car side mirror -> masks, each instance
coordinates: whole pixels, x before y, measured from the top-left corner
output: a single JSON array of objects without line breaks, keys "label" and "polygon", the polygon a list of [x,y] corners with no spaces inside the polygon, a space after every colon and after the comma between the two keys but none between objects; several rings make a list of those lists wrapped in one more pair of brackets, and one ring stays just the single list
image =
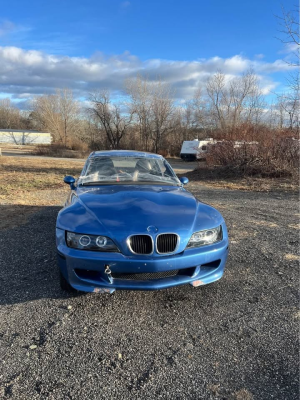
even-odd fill
[{"label": "car side mirror", "polygon": [[70,185],[71,189],[74,189],[75,178],[71,176],[66,176],[65,175],[64,180],[65,183]]},{"label": "car side mirror", "polygon": [[182,184],[185,185],[189,182],[189,179],[186,177],[182,177],[179,179]]}]

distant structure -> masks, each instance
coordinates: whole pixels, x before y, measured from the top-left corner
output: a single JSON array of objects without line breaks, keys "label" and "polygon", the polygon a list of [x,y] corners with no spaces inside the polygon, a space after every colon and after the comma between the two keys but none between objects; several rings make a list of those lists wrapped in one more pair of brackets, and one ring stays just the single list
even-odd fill
[{"label": "distant structure", "polygon": [[52,138],[50,133],[45,132],[41,132],[33,130],[25,130],[3,129],[0,128],[0,143],[6,143],[18,145],[24,145],[47,144],[51,144]]},{"label": "distant structure", "polygon": [[180,154],[181,159],[185,161],[192,161],[199,160],[205,158],[205,156],[207,152],[208,146],[216,143],[216,141],[212,138],[206,138],[208,139],[201,140],[195,139],[192,141],[185,141],[183,142]]}]

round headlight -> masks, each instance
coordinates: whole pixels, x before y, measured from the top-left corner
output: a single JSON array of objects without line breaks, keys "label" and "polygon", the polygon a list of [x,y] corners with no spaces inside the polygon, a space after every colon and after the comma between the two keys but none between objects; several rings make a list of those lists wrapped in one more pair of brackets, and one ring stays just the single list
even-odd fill
[{"label": "round headlight", "polygon": [[91,240],[89,236],[85,235],[84,235],[80,237],[79,241],[80,245],[82,245],[84,247],[88,246],[91,242]]},{"label": "round headlight", "polygon": [[215,243],[222,240],[222,230],[220,225],[219,227],[211,229],[195,232],[191,237],[187,246],[187,248],[198,247]]},{"label": "round headlight", "polygon": [[107,242],[107,238],[103,236],[98,236],[96,240],[96,242],[97,246],[102,247],[106,246]]}]

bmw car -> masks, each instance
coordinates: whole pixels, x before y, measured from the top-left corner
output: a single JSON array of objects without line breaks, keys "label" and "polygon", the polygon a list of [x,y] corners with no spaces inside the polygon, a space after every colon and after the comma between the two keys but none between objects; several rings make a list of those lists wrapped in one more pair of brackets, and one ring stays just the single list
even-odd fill
[{"label": "bmw car", "polygon": [[184,187],[188,182],[187,177],[178,178],[167,161],[161,155],[132,151],[98,151],[90,154],[78,179],[67,175],[63,181],[71,187],[65,206],[58,214],[56,229],[57,256],[60,274],[60,283],[63,290],[103,293],[111,293],[117,290],[156,290],[186,284],[196,287],[214,282],[222,277],[228,253],[228,236],[225,222],[221,214],[214,208],[198,200]]}]

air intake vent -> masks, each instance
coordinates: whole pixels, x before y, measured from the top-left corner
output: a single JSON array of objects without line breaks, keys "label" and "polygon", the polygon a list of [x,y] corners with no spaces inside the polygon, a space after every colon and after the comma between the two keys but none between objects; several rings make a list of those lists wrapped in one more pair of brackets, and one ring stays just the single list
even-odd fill
[{"label": "air intake vent", "polygon": [[179,240],[177,235],[175,234],[171,234],[167,233],[169,234],[162,234],[158,235],[157,240],[157,252],[161,254],[165,254],[174,252],[177,246]]},{"label": "air intake vent", "polygon": [[132,252],[136,254],[151,254],[153,251],[153,244],[152,239],[150,236],[146,235],[134,235],[129,238],[129,247]]},{"label": "air intake vent", "polygon": [[112,272],[112,276],[114,279],[131,280],[148,280],[161,279],[169,277],[175,276],[178,274],[179,270],[169,270],[171,271],[167,271],[148,273],[136,273],[138,274],[130,273],[116,273]]}]

